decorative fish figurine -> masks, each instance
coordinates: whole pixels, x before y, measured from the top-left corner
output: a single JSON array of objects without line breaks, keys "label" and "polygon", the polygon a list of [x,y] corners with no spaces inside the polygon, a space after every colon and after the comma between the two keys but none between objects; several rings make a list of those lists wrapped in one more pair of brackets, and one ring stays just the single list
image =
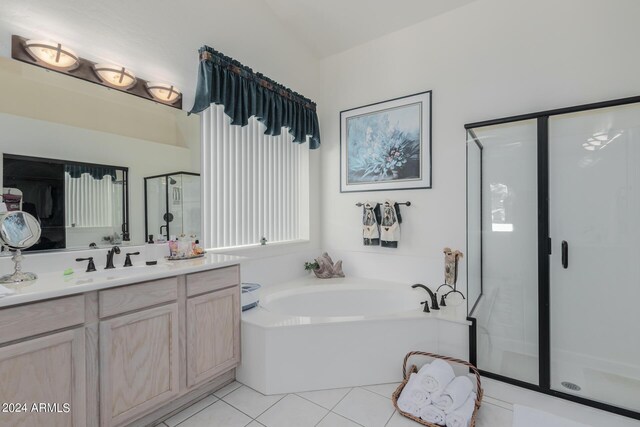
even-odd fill
[{"label": "decorative fish figurine", "polygon": [[342,261],[337,261],[334,265],[334,263],[330,256],[325,251],[320,257],[316,258],[316,262],[318,263],[318,267],[315,269],[313,271],[316,277],[323,279],[341,277],[345,277],[342,267]]}]

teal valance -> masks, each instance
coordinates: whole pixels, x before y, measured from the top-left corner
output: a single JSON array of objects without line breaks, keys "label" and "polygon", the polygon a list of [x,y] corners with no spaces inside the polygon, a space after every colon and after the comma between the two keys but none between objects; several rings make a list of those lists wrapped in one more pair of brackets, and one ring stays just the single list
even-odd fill
[{"label": "teal valance", "polygon": [[109,176],[113,181],[117,180],[116,168],[111,167],[107,166],[102,166],[83,164],[65,164],[64,167],[65,172],[69,174],[71,178],[80,178],[84,174],[90,174],[94,179],[98,180],[102,180],[105,176]]},{"label": "teal valance", "polygon": [[205,45],[199,50],[200,61],[194,105],[190,113],[200,113],[213,104],[220,104],[224,106],[224,111],[231,119],[231,124],[243,126],[247,125],[250,117],[254,116],[266,126],[265,134],[276,136],[281,134],[281,128],[286,127],[296,143],[304,143],[309,137],[309,147],[314,150],[320,146],[320,134],[315,102],[283,86],[243,65],[237,61],[222,54]]}]

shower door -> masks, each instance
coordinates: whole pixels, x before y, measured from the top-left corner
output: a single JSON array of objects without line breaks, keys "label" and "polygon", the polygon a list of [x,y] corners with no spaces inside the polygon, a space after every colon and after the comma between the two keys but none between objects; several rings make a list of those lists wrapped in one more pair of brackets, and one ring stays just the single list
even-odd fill
[{"label": "shower door", "polygon": [[599,408],[640,420],[640,215],[640,96],[467,124],[467,280],[470,317],[473,323],[470,336],[470,358],[486,376]]},{"label": "shower door", "polygon": [[551,116],[548,120],[549,193],[550,279],[550,387],[554,390],[640,412],[640,311],[638,307],[640,298],[640,104],[631,104]]}]

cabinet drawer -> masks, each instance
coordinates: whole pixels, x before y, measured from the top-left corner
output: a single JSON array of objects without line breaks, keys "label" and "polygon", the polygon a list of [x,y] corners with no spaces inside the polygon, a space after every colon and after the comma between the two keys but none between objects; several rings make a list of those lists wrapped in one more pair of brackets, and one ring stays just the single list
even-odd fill
[{"label": "cabinet drawer", "polygon": [[76,325],[83,324],[85,320],[85,298],[83,294],[74,296],[14,307],[0,309],[0,343],[7,342]]},{"label": "cabinet drawer", "polygon": [[101,291],[99,293],[99,316],[102,318],[164,303],[173,301],[177,299],[177,277],[169,278],[132,285]]},{"label": "cabinet drawer", "polygon": [[240,280],[238,265],[197,273],[191,274],[187,276],[187,296],[189,297],[225,288],[231,286],[238,285]]}]

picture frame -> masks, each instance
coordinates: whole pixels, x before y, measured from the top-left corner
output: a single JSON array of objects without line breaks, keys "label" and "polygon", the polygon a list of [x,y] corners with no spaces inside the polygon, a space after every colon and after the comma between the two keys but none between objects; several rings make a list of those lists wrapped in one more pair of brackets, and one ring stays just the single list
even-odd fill
[{"label": "picture frame", "polygon": [[340,192],[382,191],[432,188],[431,136],[432,132],[432,90],[418,93],[342,111],[340,113]]}]

